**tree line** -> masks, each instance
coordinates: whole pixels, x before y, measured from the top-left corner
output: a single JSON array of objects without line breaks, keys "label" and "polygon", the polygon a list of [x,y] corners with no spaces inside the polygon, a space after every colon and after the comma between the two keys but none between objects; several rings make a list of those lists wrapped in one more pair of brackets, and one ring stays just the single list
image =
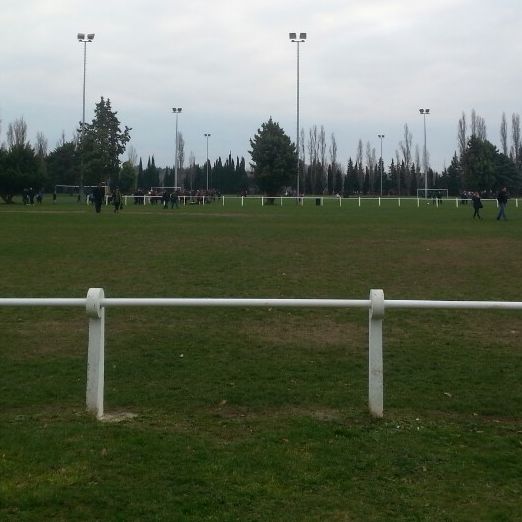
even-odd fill
[{"label": "tree line", "polygon": [[[429,167],[429,156],[421,158],[419,146],[413,146],[413,137],[406,123],[394,157],[386,166],[370,142],[358,141],[355,157],[349,157],[344,166],[338,158],[338,149],[334,132],[327,136],[323,126],[314,125],[306,132],[301,128],[299,159],[300,192],[310,194],[338,194],[347,197],[356,194],[417,195],[417,188],[424,188],[424,164],[427,169],[428,187],[438,189],[447,189],[450,195],[457,195],[465,189],[491,193],[506,185],[512,193],[519,193],[522,188],[522,151],[519,114],[513,114],[509,125],[503,113],[499,130],[501,150],[488,140],[485,120],[473,110],[469,120],[464,112],[457,124],[457,146],[450,165],[439,173]],[[64,134],[53,150],[49,152],[47,139],[39,132],[33,145],[27,139],[27,124],[21,117],[8,125],[5,141],[0,148],[0,197],[7,203],[30,186],[36,190],[53,191],[55,185],[95,185],[103,181],[130,193],[139,188],[143,190],[163,186],[174,187],[176,170],[172,166],[156,167],[154,156],[148,158],[145,166],[132,146],[127,147],[132,129],[121,125],[109,99],[102,98],[96,105],[93,121],[80,127],[72,139],[67,141]],[[223,160],[220,156],[212,163],[197,164],[192,152],[185,167],[185,147],[183,135],[179,133],[178,152],[178,185],[186,190],[196,191],[208,188],[224,193],[248,193],[263,192],[270,194],[295,191],[297,170],[297,152],[294,144],[279,125],[270,118],[250,141],[252,160],[248,170],[244,157],[233,157],[231,152]],[[127,160],[120,160],[126,150]]]},{"label": "tree line", "polygon": [[[450,165],[439,173],[429,167],[429,154],[423,151],[422,160],[419,145],[413,146],[413,136],[407,123],[403,129],[403,138],[399,143],[391,162],[386,166],[369,142],[358,141],[355,158],[349,157],[345,168],[337,161],[337,146],[335,135],[331,133],[328,144],[324,127],[315,125],[306,134],[303,128],[300,132],[299,171],[300,192],[312,194],[336,194],[348,197],[352,195],[389,195],[416,196],[418,189],[425,188],[425,172],[429,189],[447,189],[449,195],[458,195],[468,190],[492,194],[505,186],[515,195],[522,191],[522,149],[520,133],[520,116],[514,113],[511,119],[511,132],[509,132],[506,115],[502,115],[500,130],[501,151],[488,140],[486,121],[472,109],[469,128],[465,112],[460,118],[457,127],[457,146]],[[297,151],[282,129],[270,118],[268,122],[264,123],[251,141],[254,174],[254,178],[266,192],[273,194],[297,185]],[[267,184],[264,180],[270,171],[275,172],[275,165],[285,164],[286,172],[279,172],[276,183]],[[276,158],[270,158],[276,142]]]}]

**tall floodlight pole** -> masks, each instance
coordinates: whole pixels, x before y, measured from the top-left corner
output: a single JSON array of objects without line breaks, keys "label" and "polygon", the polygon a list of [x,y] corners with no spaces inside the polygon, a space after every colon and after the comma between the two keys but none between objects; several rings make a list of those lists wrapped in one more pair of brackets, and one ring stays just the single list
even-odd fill
[{"label": "tall floodlight pole", "polygon": [[386,136],[383,134],[378,134],[378,138],[380,139],[380,172],[380,195],[382,198],[383,192],[383,167],[382,148],[383,140]]},{"label": "tall floodlight pole", "polygon": [[430,114],[430,108],[422,109],[422,108],[418,110],[422,116],[423,114],[424,124],[424,174],[425,196],[426,200],[428,196],[428,183],[427,179],[428,173],[428,161],[427,156],[426,133],[426,115]]},{"label": "tall floodlight pole", "polygon": [[178,115],[182,112],[182,108],[172,108],[172,112],[175,113],[176,117],[175,140],[175,187],[177,191],[178,185]]},{"label": "tall floodlight pole", "polygon": [[209,167],[208,148],[208,143],[209,137],[212,135],[209,133],[205,133],[204,135],[206,138],[206,189],[208,193],[209,187]]},{"label": "tall floodlight pole", "polygon": [[[83,76],[83,92],[82,115],[82,119],[80,139],[83,146],[84,129],[85,125],[85,112],[86,78],[86,44],[92,42],[94,38],[95,34],[93,33],[86,34],[84,33],[77,33],[77,41],[84,44]],[[81,156],[80,181],[80,196],[83,196],[84,192],[84,183],[83,160],[83,149]]]},{"label": "tall floodlight pole", "polygon": [[300,43],[304,43],[307,37],[307,33],[299,33],[299,38],[297,38],[297,33],[289,33],[289,38],[293,43],[297,43],[297,93],[296,97],[297,111],[296,147],[297,149],[297,180],[296,184],[298,203],[300,200],[300,172],[299,174],[300,166],[300,151],[299,142],[300,132],[299,111],[300,107],[299,88],[299,80],[300,76],[299,72],[299,51]]}]

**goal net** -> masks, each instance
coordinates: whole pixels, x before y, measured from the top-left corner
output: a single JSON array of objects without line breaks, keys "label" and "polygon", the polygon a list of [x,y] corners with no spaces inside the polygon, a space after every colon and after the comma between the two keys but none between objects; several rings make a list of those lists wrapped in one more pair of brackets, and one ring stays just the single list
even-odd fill
[{"label": "goal net", "polygon": [[431,189],[417,188],[417,198],[435,199],[439,199],[448,198],[448,189]]}]

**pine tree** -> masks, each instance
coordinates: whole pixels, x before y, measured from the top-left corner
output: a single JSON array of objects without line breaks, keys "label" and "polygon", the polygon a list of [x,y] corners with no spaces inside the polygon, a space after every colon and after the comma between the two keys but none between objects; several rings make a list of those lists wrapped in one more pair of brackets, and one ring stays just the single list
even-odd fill
[{"label": "pine tree", "polygon": [[292,181],[294,168],[296,164],[297,156],[295,146],[280,126],[270,118],[267,122],[262,124],[256,135],[250,141],[251,148],[252,166],[254,169],[254,177],[259,188],[270,196],[274,196],[285,186],[289,185]]},{"label": "pine tree", "polygon": [[96,105],[94,118],[90,124],[86,124],[81,132],[80,144],[84,170],[84,182],[88,184],[96,184],[102,181],[112,181],[117,180],[120,168],[120,156],[124,153],[127,143],[130,139],[130,128],[126,126],[122,132],[120,128],[120,123],[117,117],[117,112],[112,110],[110,99],[106,100],[102,97]]},{"label": "pine tree", "polygon": [[140,157],[138,169],[137,182],[137,188],[140,189],[144,189],[145,187],[145,182],[142,161],[141,157]]}]

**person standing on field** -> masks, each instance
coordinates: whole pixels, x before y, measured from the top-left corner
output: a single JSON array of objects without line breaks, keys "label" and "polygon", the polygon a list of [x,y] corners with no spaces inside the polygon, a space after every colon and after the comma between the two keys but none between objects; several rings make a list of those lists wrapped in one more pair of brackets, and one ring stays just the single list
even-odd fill
[{"label": "person standing on field", "polygon": [[112,203],[114,207],[114,212],[117,214],[122,207],[122,196],[119,188],[117,186],[112,195]]},{"label": "person standing on field", "polygon": [[505,209],[507,204],[508,198],[507,191],[506,187],[503,187],[501,191],[498,194],[497,199],[499,206],[499,210],[497,216],[497,220],[500,220],[501,216],[504,220],[508,220],[505,213]]},{"label": "person standing on field", "polygon": [[93,190],[92,196],[96,211],[96,213],[100,213],[103,200],[105,194],[104,193],[104,189],[100,182]]},{"label": "person standing on field", "polygon": [[478,192],[475,192],[472,197],[472,205],[473,203],[474,213],[473,218],[474,220],[476,216],[480,221],[481,217],[480,214],[480,210],[483,206],[480,196]]}]

